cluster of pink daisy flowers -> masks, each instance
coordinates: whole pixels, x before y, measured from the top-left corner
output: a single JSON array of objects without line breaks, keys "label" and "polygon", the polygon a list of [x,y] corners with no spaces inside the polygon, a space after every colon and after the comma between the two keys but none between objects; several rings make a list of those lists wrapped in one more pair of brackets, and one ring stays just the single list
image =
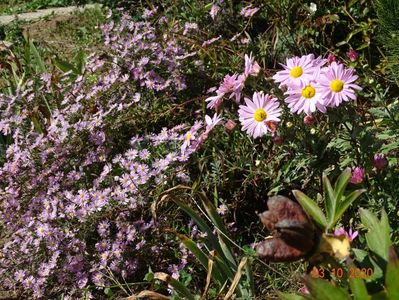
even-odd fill
[{"label": "cluster of pink daisy flowers", "polygon": [[[353,69],[348,68],[334,60],[324,59],[310,54],[299,57],[294,57],[286,59],[286,65],[282,65],[283,69],[273,76],[274,81],[279,83],[279,87],[285,89],[285,102],[292,113],[306,113],[305,122],[312,124],[312,113],[319,111],[325,113],[328,107],[338,107],[342,102],[356,99],[356,92],[362,88],[354,83],[358,78]],[[246,105],[240,105],[238,112],[242,129],[255,138],[260,137],[270,132],[274,136],[281,113],[277,97],[261,92],[254,92],[252,99],[244,98]],[[251,55],[245,55],[245,69],[242,74],[226,75],[222,83],[216,90],[216,95],[209,97],[204,101],[208,102],[207,107],[217,110],[225,98],[234,99],[237,104],[241,104],[241,98],[246,79],[250,76],[257,76],[260,71],[260,66]]]},{"label": "cluster of pink daisy flowers", "polygon": [[355,92],[362,88],[354,83],[358,78],[353,69],[347,68],[342,64],[333,61],[326,66],[328,60],[320,57],[316,58],[312,53],[301,57],[294,57],[286,59],[286,65],[281,64],[284,69],[276,73],[273,78],[280,86],[287,89],[285,93],[287,96],[285,100],[291,112],[299,114],[303,112],[307,115],[310,115],[316,111],[326,112],[327,107],[337,107],[344,101],[356,100]]}]

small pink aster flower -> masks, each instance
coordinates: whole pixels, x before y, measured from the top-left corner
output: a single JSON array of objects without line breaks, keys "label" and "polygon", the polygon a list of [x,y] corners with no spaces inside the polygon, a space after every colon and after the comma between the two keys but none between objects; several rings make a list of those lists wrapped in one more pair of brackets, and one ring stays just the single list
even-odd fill
[{"label": "small pink aster flower", "polygon": [[280,83],[280,87],[285,86],[291,87],[296,86],[302,87],[308,82],[314,80],[315,77],[314,74],[316,70],[314,59],[314,55],[313,54],[300,57],[287,58],[286,65],[280,64],[285,69],[277,72],[273,77],[276,83]]},{"label": "small pink aster flower", "polygon": [[210,12],[210,15],[213,20],[214,20],[217,15],[219,12],[221,8],[217,4],[213,4],[215,5],[212,5]]},{"label": "small pink aster flower", "polygon": [[278,103],[276,98],[267,94],[255,92],[253,95],[253,101],[247,98],[244,98],[246,105],[241,105],[238,111],[239,115],[239,119],[242,125],[242,130],[247,132],[247,133],[255,138],[260,137],[268,133],[270,129],[267,124],[267,122],[276,122],[280,121],[281,109]]},{"label": "small pink aster flower", "polygon": [[365,170],[362,168],[360,167],[356,167],[352,169],[352,176],[350,182],[354,184],[358,184],[362,182],[364,179],[365,174]]},{"label": "small pink aster flower", "polygon": [[251,6],[253,5],[251,4],[245,7],[241,10],[240,15],[244,16],[242,17],[248,18],[252,17],[255,13],[259,11],[259,8]]},{"label": "small pink aster flower", "polygon": [[322,95],[326,102],[327,106],[335,107],[340,105],[343,101],[356,100],[355,90],[361,90],[361,87],[353,83],[359,77],[355,75],[354,70],[345,68],[342,64],[337,64],[336,62],[332,62],[330,66],[323,69],[322,70],[320,78],[319,83],[322,89]]},{"label": "small pink aster flower", "polygon": [[261,69],[259,65],[254,59],[252,56],[252,52],[249,56],[246,53],[245,56],[245,69],[244,74],[246,77],[249,76],[256,76],[259,74],[260,70]]},{"label": "small pink aster flower", "polygon": [[288,96],[285,100],[292,113],[300,114],[301,112],[305,112],[309,116],[317,110],[318,110],[324,113],[326,112],[326,106],[319,87],[315,82],[310,82],[300,87],[294,88],[284,93]]},{"label": "small pink aster flower", "polygon": [[342,235],[346,236],[349,240],[351,243],[358,235],[358,231],[353,232],[351,227],[350,229],[349,227],[349,232],[348,232],[343,228],[345,227],[340,227],[342,228],[339,228],[334,231],[334,235],[337,236],[342,236]]}]

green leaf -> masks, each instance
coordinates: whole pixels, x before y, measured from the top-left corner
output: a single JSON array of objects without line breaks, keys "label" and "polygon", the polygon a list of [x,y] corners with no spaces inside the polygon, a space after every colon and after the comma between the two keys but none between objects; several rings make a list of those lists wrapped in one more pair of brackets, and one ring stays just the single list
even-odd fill
[{"label": "green leaf", "polygon": [[368,294],[366,286],[363,279],[361,278],[351,278],[350,277],[349,282],[354,298],[354,300],[365,300],[370,299],[369,295]]},{"label": "green leaf", "polygon": [[370,250],[377,254],[381,257],[387,261],[388,257],[389,247],[391,246],[390,233],[390,228],[387,215],[384,209],[381,214],[381,220],[379,221],[377,217],[369,211],[361,208],[360,213],[361,220],[363,224],[369,231],[365,234],[367,243]]},{"label": "green leaf", "polygon": [[314,201],[299,190],[293,190],[292,192],[297,200],[301,205],[306,212],[312,217],[317,224],[321,226],[322,229],[325,229],[327,226],[327,222],[325,216],[322,211]]},{"label": "green leaf", "polygon": [[351,178],[351,170],[350,168],[346,168],[340,175],[335,183],[334,189],[335,193],[338,203],[340,202],[346,188]]},{"label": "green leaf", "polygon": [[343,198],[341,202],[340,200],[338,203],[338,206],[336,211],[335,216],[333,223],[334,224],[339,221],[342,216],[349,207],[359,196],[365,192],[366,192],[366,189],[358,189],[360,190],[356,190],[351,193]]},{"label": "green leaf", "polygon": [[181,283],[169,275],[164,273],[159,272],[154,274],[155,278],[156,279],[161,280],[172,286],[175,292],[185,299],[191,300],[195,300],[195,298],[185,286]]},{"label": "green leaf", "polygon": [[61,71],[66,73],[67,72],[71,71],[76,74],[77,73],[78,73],[75,67],[70,63],[66,61],[62,60],[58,58],[55,58],[54,61],[55,66],[61,70]]},{"label": "green leaf", "polygon": [[296,294],[282,293],[280,292],[278,293],[279,299],[286,300],[304,300],[313,299],[304,295]]},{"label": "green leaf", "polygon": [[109,297],[115,296],[114,295],[114,294],[111,289],[107,287],[107,288],[104,289],[104,294]]},{"label": "green leaf", "polygon": [[172,196],[172,200],[186,213],[193,219],[195,223],[199,226],[200,230],[207,233],[207,240],[206,238],[207,247],[212,250],[213,249],[217,251],[218,253],[222,253],[223,252],[218,240],[214,234],[213,233],[211,229],[207,224],[193,209],[177,199],[173,197]]},{"label": "green leaf", "polygon": [[30,46],[30,50],[33,56],[34,60],[32,62],[36,67],[39,72],[44,73],[46,72],[46,67],[44,62],[37,49],[34,44],[32,40],[29,40]]},{"label": "green leaf", "polygon": [[[199,261],[206,270],[208,270],[208,258],[206,254],[200,249],[199,249],[197,245],[193,240],[182,234],[177,234],[178,237],[181,241],[194,255]],[[222,274],[220,268],[217,264],[215,264],[212,271],[212,274],[215,280],[222,284],[228,279],[226,276],[222,276]]]},{"label": "green leaf", "polygon": [[213,224],[218,230],[219,243],[222,249],[224,255],[228,261],[231,267],[235,270],[237,266],[236,262],[232,254],[231,248],[232,246],[231,242],[225,237],[228,236],[226,228],[225,228],[223,220],[221,219],[214,206],[203,192],[200,192],[199,195],[202,201],[202,203],[208,216],[211,220]]},{"label": "green leaf", "polygon": [[388,296],[389,299],[399,299],[399,290],[398,286],[399,280],[399,261],[396,256],[397,255],[393,252],[395,251],[393,247],[391,247],[390,252],[395,255],[390,255],[389,261],[387,266],[385,282],[386,289]]},{"label": "green leaf", "polygon": [[326,212],[327,220],[328,224],[327,225],[327,229],[331,228],[334,217],[335,212],[337,203],[337,198],[335,193],[327,176],[323,173],[322,179],[323,183],[323,187],[325,195],[325,203],[324,201]]},{"label": "green leaf", "polygon": [[309,290],[310,294],[317,299],[330,300],[334,300],[338,299],[343,300],[351,300],[349,294],[342,288],[331,284],[327,281],[322,279],[316,279],[309,276],[306,276],[304,279],[306,285]]}]

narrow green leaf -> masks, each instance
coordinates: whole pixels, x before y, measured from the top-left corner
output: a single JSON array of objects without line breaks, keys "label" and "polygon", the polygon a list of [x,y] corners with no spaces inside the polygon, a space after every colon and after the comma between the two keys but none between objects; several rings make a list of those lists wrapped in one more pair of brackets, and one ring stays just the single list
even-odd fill
[{"label": "narrow green leaf", "polygon": [[185,286],[181,283],[169,275],[164,273],[158,272],[159,273],[155,273],[154,277],[159,280],[161,280],[172,286],[175,292],[177,293],[185,299],[191,300],[195,300],[195,298]]},{"label": "narrow green leaf", "polygon": [[360,208],[360,214],[361,220],[363,224],[369,231],[365,234],[367,243],[370,250],[377,254],[384,259],[388,261],[389,246],[391,246],[390,233],[390,228],[386,212],[382,209],[381,218],[380,222],[374,214],[367,210]]},{"label": "narrow green leaf", "polygon": [[391,247],[390,252],[395,255],[390,255],[386,273],[385,284],[387,292],[389,299],[399,299],[399,290],[398,286],[399,280],[399,260],[397,259],[395,251],[393,247]]},{"label": "narrow green leaf", "polygon": [[66,61],[62,60],[58,58],[55,58],[54,61],[55,66],[61,70],[61,71],[66,73],[67,72],[71,71],[75,73],[75,74],[78,73],[75,67],[70,63]]},{"label": "narrow green leaf", "polygon": [[338,202],[338,206],[335,215],[332,225],[332,226],[336,224],[335,223],[339,221],[342,216],[352,203],[362,194],[367,190],[365,189],[360,189],[354,191],[342,199]]},{"label": "narrow green leaf", "polygon": [[322,179],[323,183],[324,195],[325,195],[324,200],[325,207],[327,220],[328,224],[327,225],[327,229],[331,228],[335,213],[337,204],[337,198],[329,180],[327,176],[323,173]]},{"label": "narrow green leaf", "polygon": [[237,267],[237,264],[232,254],[231,248],[232,246],[231,242],[226,238],[227,234],[227,231],[222,220],[216,210],[213,204],[210,202],[205,193],[201,192],[200,191],[199,195],[202,201],[202,203],[208,216],[211,220],[213,224],[218,230],[219,243],[220,243],[224,255],[233,269],[234,271]]},{"label": "narrow green leaf", "polygon": [[361,278],[350,278],[349,281],[350,287],[353,294],[354,300],[365,300],[370,299],[369,295],[368,294],[366,286],[363,279]]},{"label": "narrow green leaf", "polygon": [[199,226],[200,230],[207,233],[207,237],[206,242],[208,248],[212,250],[216,250],[219,254],[223,252],[221,247],[217,238],[213,233],[211,229],[201,217],[193,209],[177,199],[173,197],[171,197],[174,202],[186,213],[193,219],[195,223]]},{"label": "narrow green leaf", "polygon": [[306,276],[304,279],[306,285],[310,293],[313,297],[317,299],[330,300],[334,300],[338,299],[343,300],[352,300],[347,292],[347,291],[340,287],[333,285],[327,281],[322,279],[316,279],[309,276]]},{"label": "narrow green leaf", "polygon": [[338,204],[339,204],[346,188],[351,178],[351,170],[350,168],[346,168],[340,175],[336,181],[334,187],[334,189],[335,193]]},{"label": "narrow green leaf", "polygon": [[[208,258],[206,254],[201,250],[193,240],[182,234],[177,234],[178,237],[181,241],[194,255],[199,261],[203,267],[207,270],[208,268]],[[220,268],[217,263],[215,264],[212,270],[212,276],[213,276],[215,280],[219,282],[219,284],[223,284],[228,278],[222,275]]]},{"label": "narrow green leaf", "polygon": [[30,45],[30,49],[34,59],[35,60],[31,62],[36,65],[38,71],[42,73],[45,73],[46,71],[46,67],[44,62],[36,47],[33,42],[33,41],[29,40]]},{"label": "narrow green leaf", "polygon": [[325,229],[327,226],[327,222],[325,216],[322,211],[314,201],[299,190],[293,190],[292,192],[297,200],[301,205],[306,212],[312,217],[317,224],[321,226],[322,229]]}]

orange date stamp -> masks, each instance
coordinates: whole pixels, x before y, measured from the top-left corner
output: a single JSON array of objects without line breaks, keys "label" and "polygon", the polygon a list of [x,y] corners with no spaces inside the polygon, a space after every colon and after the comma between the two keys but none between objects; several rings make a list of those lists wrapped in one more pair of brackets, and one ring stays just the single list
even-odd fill
[{"label": "orange date stamp", "polygon": [[361,268],[351,267],[347,270],[344,269],[339,267],[337,268],[326,269],[322,267],[317,268],[313,266],[313,270],[309,274],[314,278],[324,278],[329,274],[334,277],[339,279],[343,278],[347,279],[356,278],[368,279],[369,278],[373,275],[373,269],[371,268]]}]

